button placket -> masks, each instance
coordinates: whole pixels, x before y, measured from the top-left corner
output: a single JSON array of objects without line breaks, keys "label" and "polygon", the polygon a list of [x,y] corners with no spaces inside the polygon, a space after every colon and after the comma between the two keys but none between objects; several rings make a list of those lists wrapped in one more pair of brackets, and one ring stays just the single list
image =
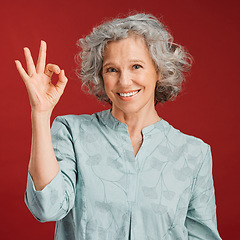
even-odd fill
[{"label": "button placket", "polygon": [[137,172],[135,173],[128,173],[128,178],[127,176],[128,182],[128,198],[127,196],[128,202],[133,203],[137,202],[136,201],[136,199],[138,184],[138,174]]}]

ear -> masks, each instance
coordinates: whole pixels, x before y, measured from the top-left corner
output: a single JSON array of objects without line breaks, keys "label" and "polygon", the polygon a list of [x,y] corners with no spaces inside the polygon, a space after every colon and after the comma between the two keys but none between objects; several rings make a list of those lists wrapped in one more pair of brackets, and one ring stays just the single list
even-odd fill
[{"label": "ear", "polygon": [[157,76],[156,86],[158,86],[159,85],[162,79],[162,73],[161,72],[157,72],[157,74],[158,78]]},{"label": "ear", "polygon": [[159,80],[157,80],[155,88],[159,87],[161,85],[161,81]]},{"label": "ear", "polygon": [[159,69],[158,74],[158,81],[161,81],[163,77],[162,74],[162,73]]}]

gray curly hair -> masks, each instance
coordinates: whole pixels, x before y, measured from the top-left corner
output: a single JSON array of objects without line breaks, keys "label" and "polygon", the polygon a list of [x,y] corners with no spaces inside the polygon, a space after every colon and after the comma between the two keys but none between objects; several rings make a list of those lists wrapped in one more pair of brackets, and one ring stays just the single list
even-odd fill
[{"label": "gray curly hair", "polygon": [[118,18],[103,24],[93,29],[92,33],[85,37],[78,40],[77,45],[82,48],[82,51],[76,55],[76,61],[79,67],[75,70],[77,75],[82,81],[82,88],[86,85],[89,93],[95,95],[99,100],[108,102],[112,104],[106,93],[104,87],[104,83],[102,75],[102,70],[104,50],[108,42],[115,41],[126,38],[131,34],[134,34],[143,37],[149,50],[151,56],[156,67],[157,72],[161,74],[161,80],[157,82],[155,89],[155,103],[163,103],[169,100],[174,100],[180,91],[182,86],[182,83],[185,79],[183,73],[188,71],[190,69],[192,60],[191,56],[185,51],[183,47],[173,42],[173,38],[164,25],[159,22],[157,18],[150,14],[139,13],[135,15],[131,15],[125,18]]}]

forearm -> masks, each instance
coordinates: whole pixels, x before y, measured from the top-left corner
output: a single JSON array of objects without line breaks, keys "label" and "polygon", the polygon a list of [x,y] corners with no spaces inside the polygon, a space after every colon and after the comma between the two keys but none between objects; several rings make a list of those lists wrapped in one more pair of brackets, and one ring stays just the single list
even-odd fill
[{"label": "forearm", "polygon": [[50,124],[50,118],[51,114],[50,112],[46,113],[41,113],[32,111],[31,115],[32,125],[32,136],[31,153],[29,165],[29,172],[33,179],[36,190],[40,191],[48,184],[49,184],[52,180],[57,174],[59,170],[59,166],[53,149],[51,137]]},{"label": "forearm", "polygon": [[[72,208],[74,204],[76,187],[76,161],[72,137],[69,122],[63,117],[56,117],[50,129],[50,114],[41,114],[32,112],[32,118],[33,132],[31,157],[29,165],[29,171],[25,196],[25,202],[33,215],[41,222],[50,221],[57,221],[65,217]],[[59,170],[61,167],[61,173]]]}]

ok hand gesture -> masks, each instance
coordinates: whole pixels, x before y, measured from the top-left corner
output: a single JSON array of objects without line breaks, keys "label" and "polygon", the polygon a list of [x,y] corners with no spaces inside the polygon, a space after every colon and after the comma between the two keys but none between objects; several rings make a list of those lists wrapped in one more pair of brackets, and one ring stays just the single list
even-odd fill
[{"label": "ok hand gesture", "polygon": [[[51,113],[53,109],[59,100],[61,96],[68,81],[64,73],[64,70],[60,70],[59,66],[52,64],[46,64],[46,48],[47,50],[46,42],[42,41],[40,47],[39,54],[36,67],[33,61],[30,50],[28,48],[24,48],[24,52],[27,65],[27,74],[26,72],[18,60],[15,61],[17,68],[26,86],[28,93],[30,101],[32,111],[40,113],[44,112],[47,113]],[[55,85],[51,83],[51,78],[54,73],[59,75],[58,81]]]}]

